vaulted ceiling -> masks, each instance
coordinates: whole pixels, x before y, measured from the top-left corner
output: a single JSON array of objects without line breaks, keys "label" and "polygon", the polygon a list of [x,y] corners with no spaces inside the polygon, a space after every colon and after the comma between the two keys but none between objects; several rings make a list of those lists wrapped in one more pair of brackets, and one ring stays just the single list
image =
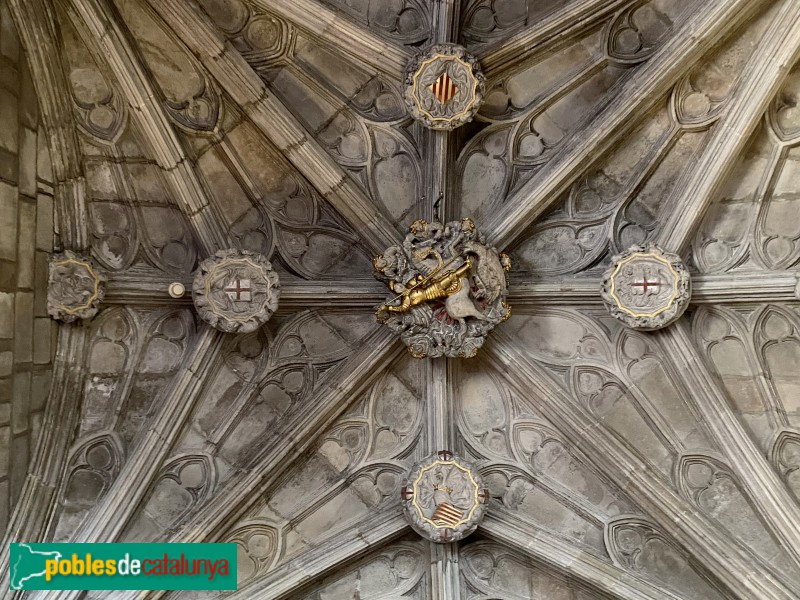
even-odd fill
[{"label": "vaulted ceiling", "polygon": [[[5,0],[26,49],[53,164],[56,247],[89,254],[110,280],[102,311],[88,324],[59,325],[52,384],[34,456],[0,551],[0,572],[7,578],[8,541],[233,541],[240,545],[239,591],[224,597],[333,599],[790,600],[800,596],[800,316],[796,287],[800,248],[800,70],[800,2],[786,0]],[[470,215],[491,243],[511,254],[510,320],[498,327],[474,360],[414,360],[371,313],[387,292],[372,276],[371,257],[399,241],[415,218],[449,220]],[[190,285],[197,262],[230,246],[259,252],[270,259],[282,278],[279,312],[256,333],[238,336],[217,332],[197,319],[189,298],[172,299],[166,291],[173,280]],[[488,515],[476,534],[457,544],[430,544],[411,531],[400,511],[399,482],[415,461],[439,449],[452,449],[476,464],[492,493]],[[600,278],[615,253],[646,239],[682,256],[692,271],[693,303],[680,321],[656,333],[634,333],[609,316],[599,297]],[[427,130],[408,116],[402,97],[405,65],[418,49],[440,42],[459,42],[477,56],[487,77],[486,101],[473,122],[451,133]],[[113,598],[199,598],[197,592],[117,592]],[[32,598],[79,598],[80,592],[29,593]]]}]

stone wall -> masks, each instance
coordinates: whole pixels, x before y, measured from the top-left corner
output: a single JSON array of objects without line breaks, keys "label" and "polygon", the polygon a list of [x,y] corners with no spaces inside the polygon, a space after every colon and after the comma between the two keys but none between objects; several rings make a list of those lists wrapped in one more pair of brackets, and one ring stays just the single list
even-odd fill
[{"label": "stone wall", "polygon": [[47,255],[53,248],[53,186],[46,135],[39,127],[38,105],[33,83],[6,1],[0,0],[0,533],[4,530],[19,494],[33,453],[50,384],[50,374],[55,345],[55,324],[48,318],[46,305]]}]

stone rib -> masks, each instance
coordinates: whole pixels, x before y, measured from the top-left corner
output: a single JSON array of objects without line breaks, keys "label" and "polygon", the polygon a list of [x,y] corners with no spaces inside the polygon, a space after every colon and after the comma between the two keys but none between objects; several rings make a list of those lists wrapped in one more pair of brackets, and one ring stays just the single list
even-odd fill
[{"label": "stone rib", "polygon": [[739,78],[740,82],[724,115],[715,126],[710,140],[685,183],[670,200],[671,212],[659,231],[656,241],[662,248],[681,254],[687,249],[697,229],[739,160],[740,155],[793,65],[800,56],[800,4],[793,0],[787,0],[778,12]]},{"label": "stone rib", "polygon": [[461,6],[460,0],[440,0],[434,8],[433,13],[433,22],[432,26],[433,34],[433,38],[432,43],[440,44],[443,43],[457,43],[459,36],[459,30]]},{"label": "stone rib", "polygon": [[[369,311],[384,301],[389,293],[385,287],[373,279],[360,278],[346,281],[307,281],[296,279],[281,281],[281,295],[277,314],[291,314],[308,309],[344,308]],[[170,276],[158,270],[137,268],[126,271],[110,272],[103,304],[110,304],[160,306],[169,305],[192,305],[192,278],[190,275]],[[182,283],[188,292],[181,298],[177,299],[168,296],[168,286],[175,281]]]},{"label": "stone rib", "polygon": [[691,398],[719,446],[728,458],[728,462],[773,534],[779,539],[784,549],[800,564],[800,508],[777,473],[732,410],[728,397],[711,374],[696,349],[682,323],[677,323],[656,333],[666,356],[670,357],[685,389],[692,391],[686,396]]},{"label": "stone rib", "polygon": [[36,451],[18,501],[7,528],[0,551],[0,581],[3,597],[12,598],[14,594],[9,588],[9,544],[13,542],[41,542],[45,539],[68,456],[73,434],[77,427],[86,370],[84,358],[86,346],[87,329],[77,325],[62,325],[59,330],[58,346],[51,385]]},{"label": "stone rib", "polygon": [[[389,219],[313,138],[282,103],[268,91],[264,83],[236,49],[228,43],[221,32],[187,3],[181,0],[147,0],[150,5],[174,31],[224,89],[241,107],[265,137],[270,140],[352,227],[361,237],[366,247],[378,255],[389,246],[400,243],[402,238]],[[315,5],[315,11],[323,10],[320,5]],[[348,47],[355,47],[351,40]],[[306,16],[312,18],[313,11]]]},{"label": "stone rib", "polygon": [[567,139],[563,140],[559,149],[545,167],[505,201],[503,205],[482,228],[493,243],[502,248],[513,244],[532,222],[557,201],[593,162],[593,157],[604,155],[665,95],[685,71],[728,32],[739,26],[768,0],[714,0],[685,21],[684,26],[647,61],[617,88],[615,94],[608,96],[596,114]]},{"label": "stone rib", "polygon": [[[793,301],[800,299],[798,288],[799,277],[797,273],[786,271],[747,271],[717,274],[692,274],[692,304],[754,304]],[[509,287],[509,304],[514,308],[552,304],[587,305],[597,305],[601,304],[599,276],[593,278],[583,275],[572,278],[564,278],[546,281],[530,281],[518,280],[512,275]]]},{"label": "stone rib", "polygon": [[243,586],[228,597],[232,600],[279,600],[288,598],[324,575],[333,568],[356,560],[372,549],[385,544],[396,538],[408,529],[408,524],[395,503],[370,518],[360,521],[305,552],[283,564],[274,570]]},{"label": "stone rib", "polygon": [[47,134],[55,185],[54,195],[57,230],[64,248],[78,251],[89,247],[88,219],[85,200],[85,182],[82,163],[82,158],[73,111],[73,102],[60,60],[61,50],[54,14],[49,2],[42,0],[9,0],[8,5],[23,44],[32,74],[40,109],[41,119]]},{"label": "stone rib", "polygon": [[67,11],[76,29],[81,32],[87,44],[100,63],[106,63],[113,73],[146,142],[152,153],[152,157],[162,170],[173,198],[190,224],[200,247],[205,255],[209,256],[219,249],[231,247],[231,241],[221,225],[223,221],[215,214],[215,210],[192,167],[172,126],[158,102],[159,95],[154,88],[134,49],[120,26],[106,0],[66,0],[68,4]]},{"label": "stone rib", "polygon": [[[180,433],[195,404],[199,401],[209,380],[216,371],[214,366],[221,357],[224,334],[204,325],[195,340],[193,350],[186,358],[170,386],[165,389],[154,403],[158,410],[150,419],[145,429],[135,441],[130,457],[122,468],[110,490],[100,499],[70,540],[77,543],[98,542],[111,542],[122,532],[142,500]],[[63,600],[80,598],[82,591],[59,591],[46,596]]]},{"label": "stone rib", "polygon": [[355,23],[321,3],[310,0],[249,0],[252,5],[281,17],[339,51],[354,58],[358,63],[364,63],[396,80],[403,80],[406,66],[411,58],[411,53],[404,48],[377,35]]},{"label": "stone rib", "polygon": [[[427,440],[426,456],[442,450],[453,450],[456,442],[453,404],[452,373],[452,365],[448,359],[442,357],[429,360],[426,366],[427,410]],[[460,587],[459,552],[460,544],[441,544],[429,542],[430,552],[431,600],[448,600],[454,598],[461,598]]]},{"label": "stone rib", "polygon": [[739,544],[724,531],[700,514],[674,490],[666,485],[661,475],[629,451],[622,442],[612,435],[574,398],[562,389],[542,367],[512,338],[501,330],[496,330],[489,345],[488,358],[504,374],[523,402],[533,406],[532,392],[536,397],[535,409],[539,411],[582,450],[608,478],[620,488],[669,535],[690,552],[698,563],[717,576],[732,596],[744,600],[755,598],[762,600],[794,599],[797,595],[758,566],[761,560],[747,548]]},{"label": "stone rib", "polygon": [[245,515],[249,509],[277,483],[285,472],[311,445],[375,380],[401,352],[404,346],[383,326],[370,335],[348,359],[336,367],[318,387],[313,396],[295,406],[264,441],[261,454],[252,467],[233,476],[217,496],[189,519],[169,541],[174,542],[220,541],[228,528]]},{"label": "stone rib", "polygon": [[576,547],[530,522],[522,522],[509,516],[504,512],[489,511],[480,530],[488,537],[558,571],[566,573],[599,592],[619,600],[686,600],[669,591],[662,589],[595,556]]},{"label": "stone rib", "polygon": [[521,63],[533,60],[539,55],[545,56],[552,53],[554,44],[569,40],[585,30],[608,18],[621,7],[629,4],[629,0],[582,0],[564,3],[563,7],[546,16],[534,26],[529,26],[509,39],[496,41],[480,52],[477,57],[487,78],[496,78],[515,68]]}]

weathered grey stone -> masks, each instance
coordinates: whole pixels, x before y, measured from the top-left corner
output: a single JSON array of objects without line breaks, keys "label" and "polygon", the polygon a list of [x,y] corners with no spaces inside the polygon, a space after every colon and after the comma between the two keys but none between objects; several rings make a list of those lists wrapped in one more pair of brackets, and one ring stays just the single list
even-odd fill
[{"label": "weathered grey stone", "polygon": [[7,3],[0,4],[0,53],[15,63],[19,62],[20,52],[20,44],[19,39],[15,25]]},{"label": "weathered grey stone", "polygon": [[[36,171],[37,161],[37,131],[28,127],[19,127],[19,192],[31,198],[35,198],[37,193]],[[35,107],[35,100],[33,104]]]},{"label": "weathered grey stone", "polygon": [[0,181],[0,230],[4,233],[0,238],[0,258],[8,259],[12,261],[16,259],[17,238],[17,225],[18,221],[17,208],[18,201],[17,188],[4,182]]},{"label": "weathered grey stone", "polygon": [[65,252],[51,257],[49,264],[48,291],[47,296],[48,312],[53,318],[65,322],[72,322],[80,319],[89,320],[98,312],[98,306],[104,296],[106,277],[99,272],[97,268],[90,259],[80,256],[70,251]]},{"label": "weathered grey stone", "polygon": [[18,113],[17,109],[18,105],[17,97],[6,89],[0,87],[0,147],[13,154],[17,154],[19,149]]},{"label": "weathered grey stone", "polygon": [[273,271],[270,262],[260,255],[249,251],[221,250],[213,257],[202,262],[195,276],[193,287],[193,300],[200,316],[215,328],[228,332],[247,333],[254,331],[267,322],[277,308],[280,295],[280,286],[277,273]]},{"label": "weathered grey stone", "polygon": [[53,322],[47,318],[36,318],[34,321],[34,345],[33,362],[36,364],[47,364],[51,362],[51,342]]},{"label": "weathered grey stone", "polygon": [[414,465],[402,485],[400,493],[405,515],[412,527],[425,538],[438,543],[451,543],[470,535],[480,524],[490,499],[489,490],[484,487],[481,477],[471,464],[448,451],[439,451]]},{"label": "weathered grey stone", "polygon": [[461,46],[454,44],[437,44],[418,54],[409,62],[406,72],[404,96],[410,115],[421,122],[427,127],[435,129],[451,130],[471,121],[483,101],[485,79],[476,58],[470,54]]},{"label": "weathered grey stone", "polygon": [[37,195],[36,216],[36,249],[45,252],[52,252],[53,248],[53,238],[54,234],[53,227],[53,222],[54,218],[53,211],[53,200],[51,196],[44,194]]},{"label": "weathered grey stone", "polygon": [[15,299],[14,294],[0,292],[0,338],[11,339],[14,337],[14,309]]},{"label": "weathered grey stone", "polygon": [[613,257],[611,267],[604,273],[601,288],[601,296],[611,315],[633,329],[648,331],[663,328],[677,320],[687,308],[691,297],[691,278],[681,259],[677,255],[665,252],[655,245],[650,244],[643,246],[632,246],[626,251]]},{"label": "weathered grey stone", "polygon": [[14,343],[15,363],[32,362],[33,340],[33,294],[28,292],[17,292],[15,299],[15,314]]},{"label": "weathered grey stone", "polygon": [[13,353],[9,351],[0,352],[0,377],[5,377],[11,374],[13,369]]},{"label": "weathered grey stone", "polygon": [[49,141],[45,130],[41,126],[38,131],[37,148],[37,177],[47,182],[53,183],[52,163],[50,158]]},{"label": "weathered grey stone", "polygon": [[19,216],[19,226],[17,260],[17,287],[30,290],[34,288],[34,274],[35,264],[34,257],[36,237],[36,204],[23,198],[18,204]]}]

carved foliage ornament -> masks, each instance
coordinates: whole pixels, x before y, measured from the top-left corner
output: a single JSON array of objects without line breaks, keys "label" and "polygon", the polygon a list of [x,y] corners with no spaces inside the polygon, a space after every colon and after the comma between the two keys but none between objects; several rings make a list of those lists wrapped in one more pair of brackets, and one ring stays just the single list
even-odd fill
[{"label": "carved foliage ornament", "polygon": [[411,116],[430,128],[436,129],[451,130],[471,121],[478,110],[483,99],[485,80],[477,60],[461,46],[451,44],[433,45],[425,52],[414,57],[407,66],[405,98]]},{"label": "carved foliage ornament", "polygon": [[63,322],[71,322],[81,319],[89,320],[98,313],[98,306],[104,296],[106,279],[88,258],[82,257],[70,251],[66,251],[61,254],[53,255],[50,260],[47,301],[48,313],[54,318]]},{"label": "carved foliage ornament", "polygon": [[401,246],[393,246],[373,261],[377,278],[387,283],[393,294],[376,311],[377,319],[399,335],[414,357],[472,357],[483,344],[487,335],[496,325],[510,316],[510,307],[505,303],[507,296],[506,271],[510,270],[510,258],[485,245],[485,239],[479,232],[470,218],[445,224],[415,221]]},{"label": "carved foliage ornament", "polygon": [[212,326],[224,332],[247,333],[254,331],[267,322],[277,308],[280,294],[278,275],[272,269],[270,262],[260,254],[244,250],[220,250],[212,257],[202,262],[193,282],[193,300],[199,315]]},{"label": "carved foliage ornament", "polygon": [[450,543],[464,538],[475,531],[483,517],[490,497],[488,489],[484,487],[481,477],[471,464],[448,451],[441,451],[415,464],[401,488],[401,497],[404,513],[411,526],[423,537],[436,543]]},{"label": "carved foliage ornament", "polygon": [[679,318],[688,305],[691,295],[690,275],[680,258],[676,254],[666,253],[654,245],[633,246],[623,253],[613,257],[611,268],[604,273],[601,291],[602,298],[612,316],[623,322],[628,327],[639,330],[655,330],[665,327]]}]

